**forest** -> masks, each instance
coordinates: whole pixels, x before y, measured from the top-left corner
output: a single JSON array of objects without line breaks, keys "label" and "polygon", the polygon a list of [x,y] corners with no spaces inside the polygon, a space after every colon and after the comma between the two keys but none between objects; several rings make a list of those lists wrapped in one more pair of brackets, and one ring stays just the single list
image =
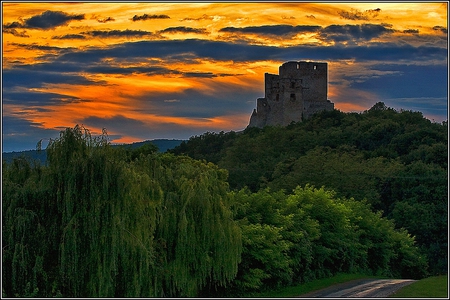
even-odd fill
[{"label": "forest", "polygon": [[283,127],[248,128],[241,132],[208,133],[193,137],[163,154],[150,144],[137,148],[111,147],[106,130],[99,136],[92,136],[89,130],[79,125],[61,131],[59,138],[50,141],[46,149],[47,160],[44,165],[25,157],[14,158],[12,162],[2,162],[2,297],[246,297],[260,291],[308,282],[340,273],[358,273],[395,278],[420,278],[447,273],[448,191],[447,179],[448,125],[429,122],[420,112],[397,111],[379,102],[363,113],[322,112],[302,122]]}]

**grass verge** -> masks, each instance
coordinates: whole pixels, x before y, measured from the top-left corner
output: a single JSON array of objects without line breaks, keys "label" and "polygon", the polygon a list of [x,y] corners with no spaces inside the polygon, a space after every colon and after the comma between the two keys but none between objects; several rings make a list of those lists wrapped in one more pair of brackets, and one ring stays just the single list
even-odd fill
[{"label": "grass verge", "polygon": [[338,274],[332,277],[321,279],[295,286],[286,287],[271,291],[251,295],[254,297],[260,297],[264,298],[275,297],[279,298],[282,297],[295,297],[314,291],[334,285],[358,279],[375,278],[381,278],[378,276],[370,276],[362,274]]},{"label": "grass verge", "polygon": [[390,298],[448,298],[448,275],[443,275],[441,276],[436,276],[423,279],[406,286],[390,296]]}]

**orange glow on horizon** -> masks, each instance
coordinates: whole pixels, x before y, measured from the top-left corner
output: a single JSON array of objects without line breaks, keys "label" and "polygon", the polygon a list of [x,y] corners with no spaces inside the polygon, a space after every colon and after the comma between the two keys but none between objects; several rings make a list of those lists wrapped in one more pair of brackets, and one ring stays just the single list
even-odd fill
[{"label": "orange glow on horizon", "polygon": [[370,108],[371,107],[364,107],[364,106],[353,103],[349,103],[341,102],[335,104],[335,109],[337,109],[344,112],[361,112]]}]

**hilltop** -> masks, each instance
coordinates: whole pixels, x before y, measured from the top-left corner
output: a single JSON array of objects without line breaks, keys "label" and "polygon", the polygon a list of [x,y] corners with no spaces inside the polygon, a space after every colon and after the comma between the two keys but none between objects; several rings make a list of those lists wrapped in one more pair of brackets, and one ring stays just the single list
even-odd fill
[{"label": "hilltop", "polygon": [[208,133],[191,138],[168,152],[211,162],[228,171],[230,188],[237,190],[245,187],[254,192],[267,188],[273,191],[283,191],[290,192],[298,186],[312,185],[325,188],[335,191],[339,197],[352,198],[368,202],[374,210],[394,221],[397,228],[405,228],[415,237],[416,241],[427,254],[432,272],[445,273],[447,268],[447,233],[448,189],[447,185],[448,163],[448,122],[434,123],[423,117],[422,113],[403,110],[397,111],[380,102],[362,113],[345,113],[338,110],[321,112],[302,122],[292,123],[287,126],[267,126],[261,129],[254,127],[248,128],[241,133],[232,132]]}]

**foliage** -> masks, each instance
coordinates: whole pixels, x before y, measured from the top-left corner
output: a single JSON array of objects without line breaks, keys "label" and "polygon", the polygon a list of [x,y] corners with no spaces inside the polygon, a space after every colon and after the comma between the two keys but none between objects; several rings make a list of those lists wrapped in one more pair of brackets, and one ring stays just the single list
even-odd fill
[{"label": "foliage", "polygon": [[22,297],[143,297],[166,296],[194,296],[206,285],[224,285],[235,277],[240,259],[241,243],[239,228],[232,219],[228,204],[227,172],[214,165],[166,154],[157,154],[153,148],[114,149],[108,144],[106,133],[99,137],[92,137],[87,129],[78,126],[61,132],[60,138],[52,141],[47,148],[48,168],[33,164],[23,159],[15,159],[11,165],[3,164],[3,262],[3,295]]},{"label": "foliage", "polygon": [[362,273],[370,275],[393,277],[423,278],[427,266],[412,237],[404,230],[396,230],[391,221],[372,211],[370,206],[366,203],[352,199],[337,198],[334,192],[309,186],[297,187],[290,195],[280,191],[272,192],[268,189],[263,189],[253,194],[246,188],[233,193],[232,209],[241,228],[243,248],[242,261],[236,278],[221,295],[239,297],[249,295],[254,296],[256,292],[266,291],[328,277],[341,273]]},{"label": "foliage", "polygon": [[[209,134],[208,139],[224,146],[215,150],[214,162],[229,172],[229,182],[232,190],[239,190],[247,186],[252,193],[268,187],[273,191],[283,190],[288,191],[307,184],[325,187],[336,192],[337,197],[365,200],[370,204],[374,211],[381,211],[381,215],[392,220],[397,229],[405,228],[415,239],[426,256],[432,274],[447,274],[448,254],[447,228],[448,220],[448,123],[432,123],[419,112],[403,110],[397,111],[380,102],[364,113],[344,113],[337,110],[321,112],[302,122],[283,127],[247,128],[242,133],[229,135],[224,134],[213,137]],[[182,148],[175,148],[172,152],[178,154],[186,154],[193,158],[209,159],[207,154],[208,144],[201,136],[192,138],[184,144]]]},{"label": "foliage", "polygon": [[228,146],[231,141],[233,141],[236,136],[235,132],[231,131],[227,133],[222,131],[218,133],[208,132],[201,135],[192,137],[187,141],[182,141],[181,144],[176,147],[176,151],[173,149],[169,149],[168,152],[178,154],[188,152],[198,160],[205,160],[216,164],[223,155],[219,152]]}]

